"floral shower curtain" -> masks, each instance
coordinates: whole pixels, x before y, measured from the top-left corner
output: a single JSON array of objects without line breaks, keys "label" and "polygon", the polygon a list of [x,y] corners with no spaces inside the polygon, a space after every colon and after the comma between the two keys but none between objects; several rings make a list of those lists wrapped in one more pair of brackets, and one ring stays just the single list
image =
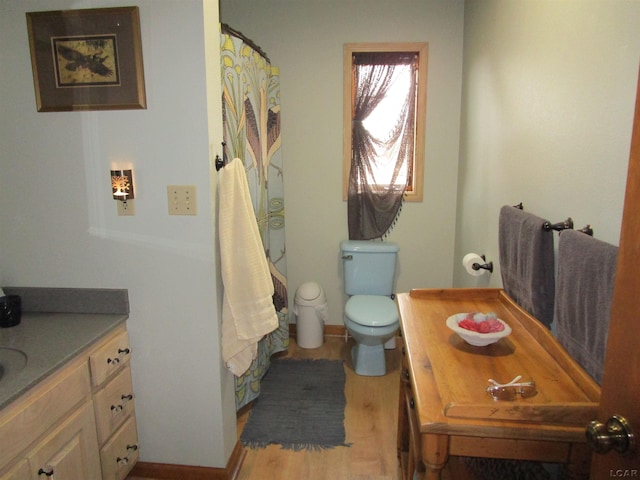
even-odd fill
[{"label": "floral shower curtain", "polygon": [[241,377],[236,377],[236,410],[256,399],[260,392],[260,382],[269,367],[271,354],[288,349],[289,339],[284,217],[283,166],[281,153],[279,76],[278,70],[255,44],[238,32],[222,24],[221,43],[221,62],[223,93],[224,154],[227,159],[241,158],[245,166],[253,206],[275,289],[273,299],[279,322],[279,327],[259,342],[257,355],[248,371]]}]

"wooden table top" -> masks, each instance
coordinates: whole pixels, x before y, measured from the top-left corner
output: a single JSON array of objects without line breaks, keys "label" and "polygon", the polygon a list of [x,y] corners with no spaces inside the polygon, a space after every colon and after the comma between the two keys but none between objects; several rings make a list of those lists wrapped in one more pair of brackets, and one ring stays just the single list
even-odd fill
[{"label": "wooden table top", "polygon": [[[471,289],[419,289],[397,295],[401,328],[404,339],[409,370],[421,432],[511,438],[527,438],[576,441],[584,442],[584,430],[589,420],[596,417],[601,388],[568,354],[546,327],[519,307],[502,289],[475,288]],[[512,333],[494,344],[483,347],[469,345],[445,325],[446,319],[458,312],[494,312],[512,328]],[[516,375],[522,375],[522,381],[535,380],[538,392],[534,397],[524,399],[519,396],[513,401],[495,401],[485,392],[490,378],[502,383],[511,381]]]}]

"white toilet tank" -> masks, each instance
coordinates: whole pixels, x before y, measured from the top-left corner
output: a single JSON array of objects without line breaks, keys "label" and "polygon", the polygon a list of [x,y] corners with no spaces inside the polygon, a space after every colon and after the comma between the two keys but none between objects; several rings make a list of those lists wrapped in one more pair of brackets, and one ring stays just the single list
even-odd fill
[{"label": "white toilet tank", "polygon": [[346,295],[383,295],[387,296],[392,294],[398,247],[395,243],[389,242],[353,240],[341,241],[341,251],[343,262],[345,289]]}]

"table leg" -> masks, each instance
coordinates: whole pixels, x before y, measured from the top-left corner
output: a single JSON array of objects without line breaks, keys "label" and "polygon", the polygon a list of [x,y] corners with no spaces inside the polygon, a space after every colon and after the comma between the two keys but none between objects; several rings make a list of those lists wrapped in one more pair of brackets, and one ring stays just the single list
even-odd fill
[{"label": "table leg", "polygon": [[406,405],[406,395],[407,383],[404,381],[400,381],[399,390],[398,415],[397,444],[398,458],[401,458],[402,454],[406,454],[409,450],[409,423]]},{"label": "table leg", "polygon": [[441,476],[441,472],[448,460],[449,437],[446,435],[424,434],[422,436],[422,450],[423,462],[426,468],[425,480],[440,480]]}]

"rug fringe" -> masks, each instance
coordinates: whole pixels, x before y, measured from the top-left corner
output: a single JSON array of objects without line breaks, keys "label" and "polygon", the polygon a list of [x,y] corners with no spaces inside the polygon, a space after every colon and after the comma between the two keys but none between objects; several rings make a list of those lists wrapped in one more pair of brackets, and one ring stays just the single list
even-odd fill
[{"label": "rug fringe", "polygon": [[295,451],[296,452],[304,450],[315,451],[319,452],[325,450],[329,450],[338,447],[351,447],[353,443],[344,443],[336,445],[334,444],[329,444],[325,445],[314,443],[305,443],[285,444],[278,442],[242,442],[242,445],[247,448],[254,449],[263,449],[271,445],[280,445],[282,449]]}]

